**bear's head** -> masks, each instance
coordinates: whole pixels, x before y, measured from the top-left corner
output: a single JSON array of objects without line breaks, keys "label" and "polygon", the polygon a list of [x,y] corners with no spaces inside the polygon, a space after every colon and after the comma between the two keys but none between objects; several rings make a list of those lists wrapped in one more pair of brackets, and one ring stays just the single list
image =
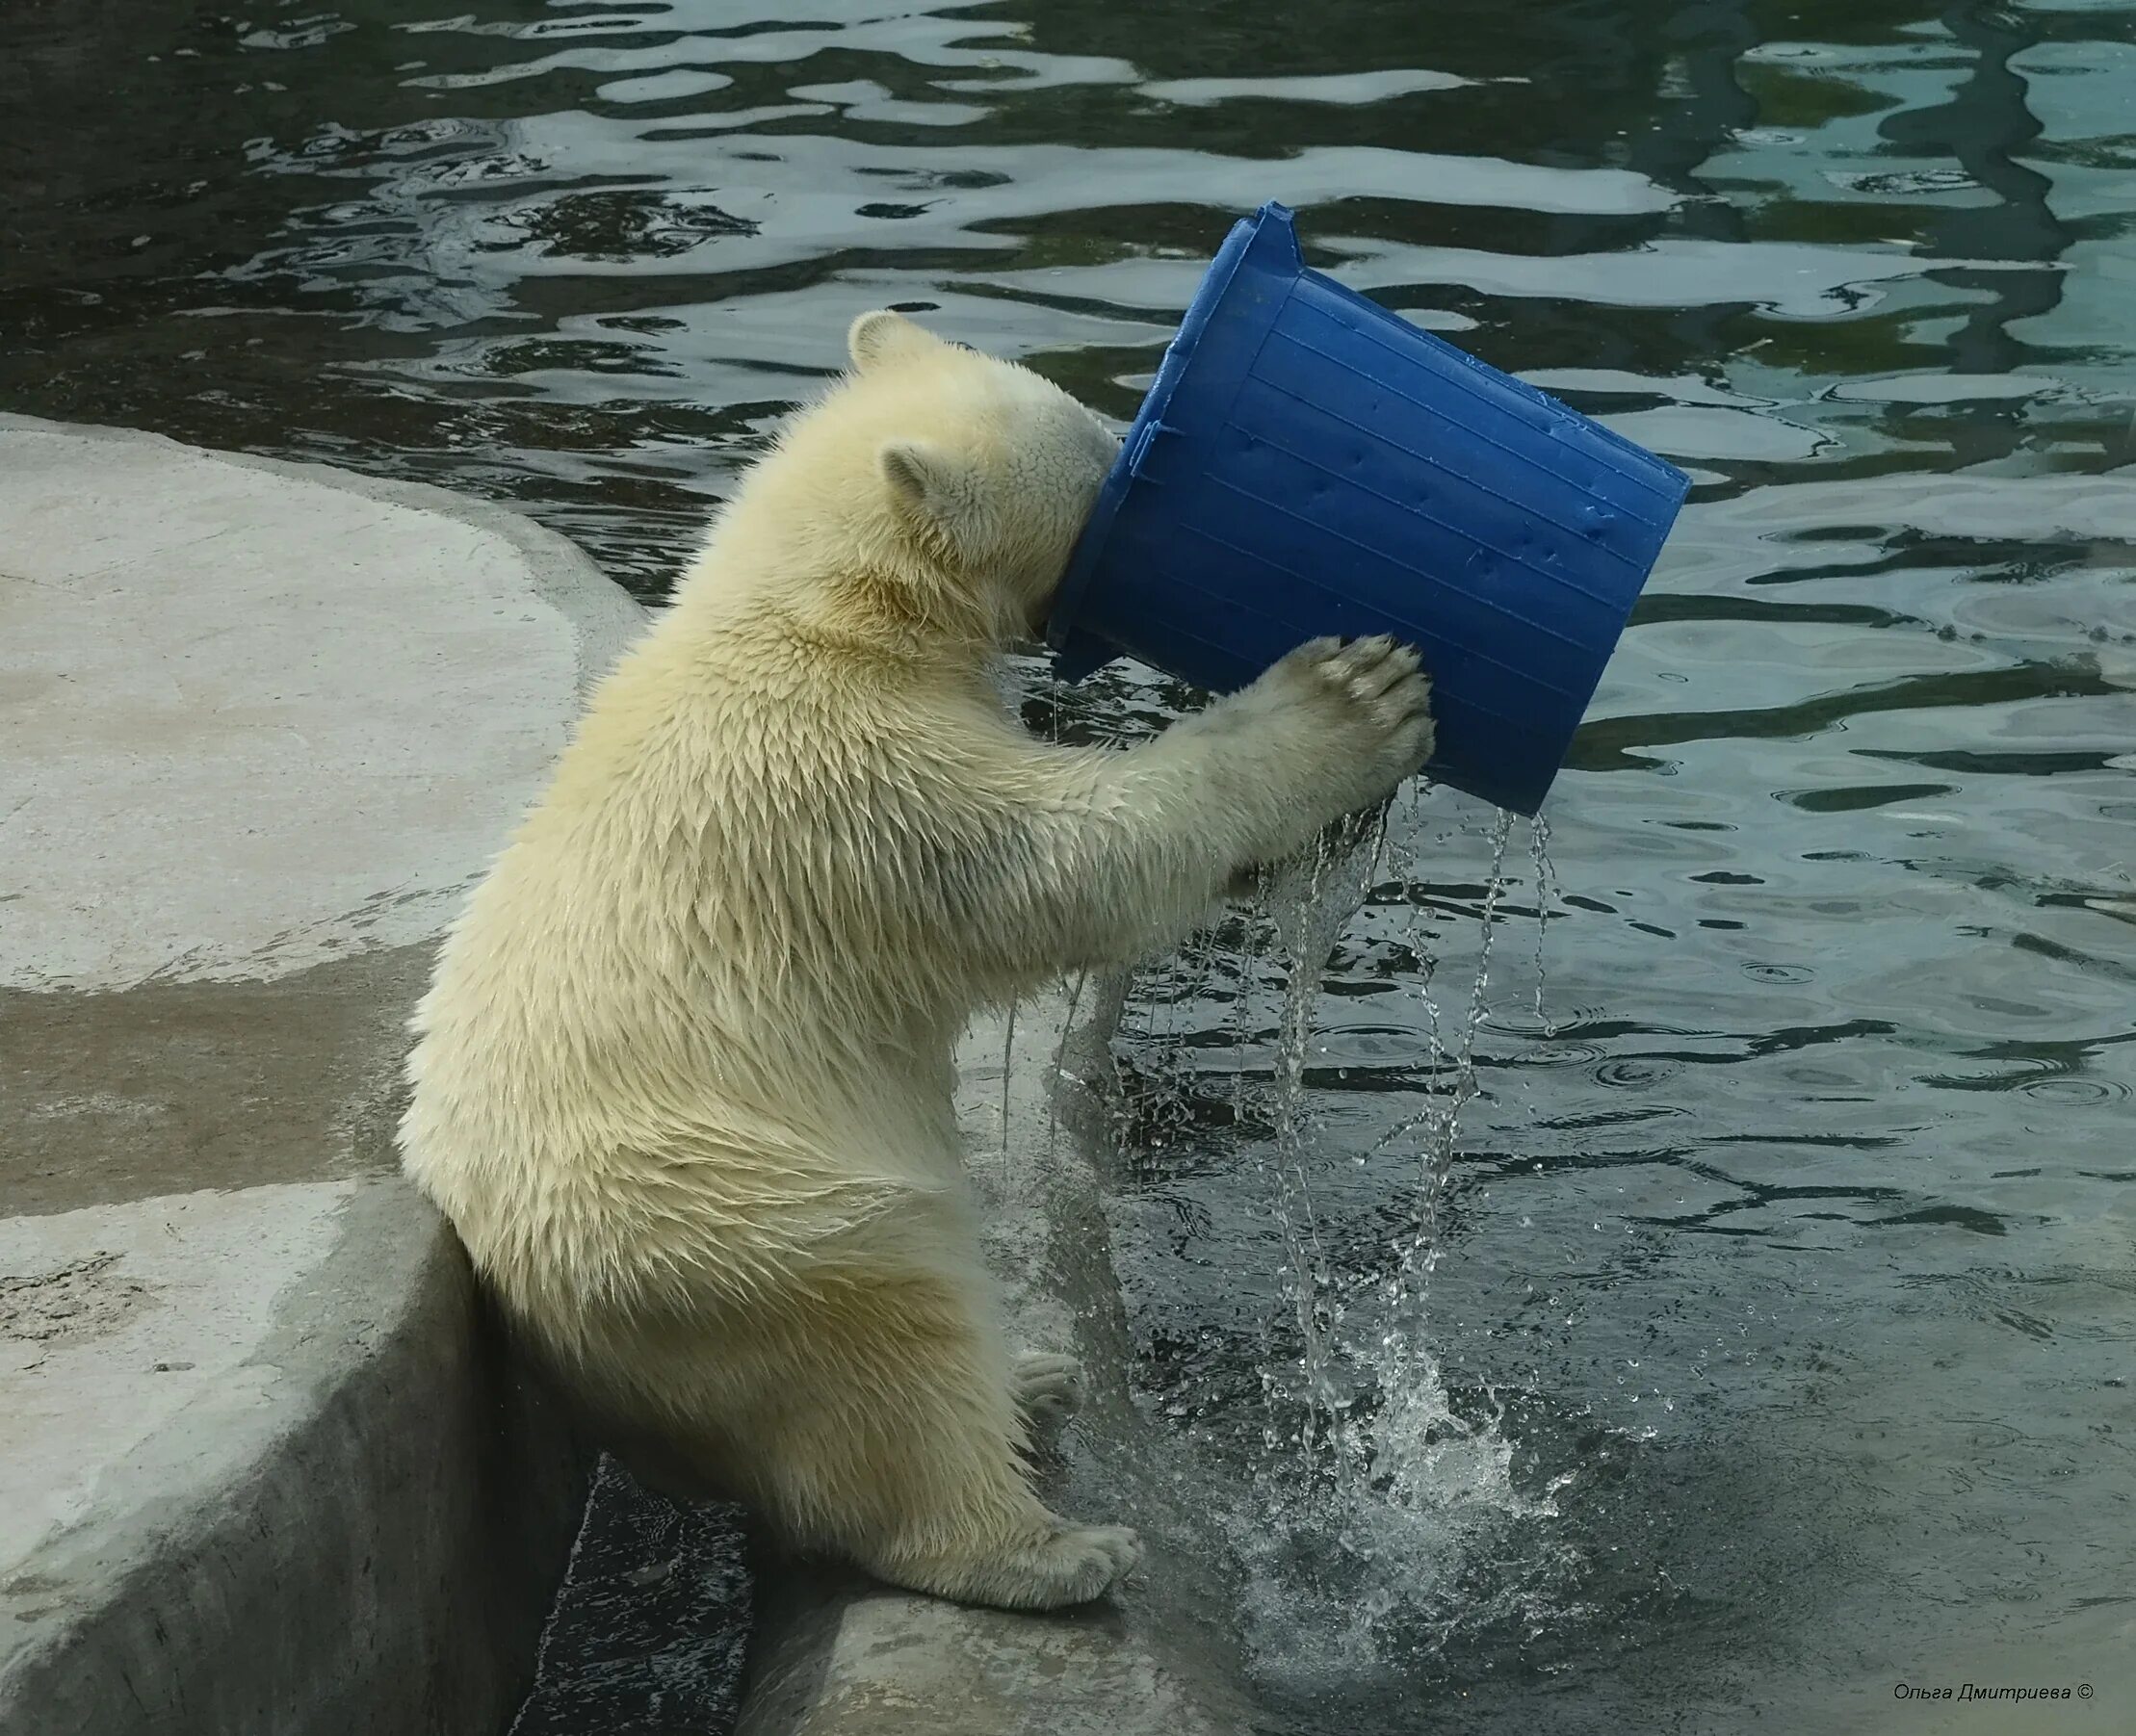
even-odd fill
[{"label": "bear's head", "polygon": [[853,484],[873,493],[888,533],[902,543],[901,554],[956,607],[972,608],[997,641],[1028,637],[1041,626],[1070,555],[1118,451],[1118,440],[1098,417],[1065,392],[1029,370],[943,340],[895,311],[861,315],[847,334],[852,373],[841,394],[874,432],[868,476]]}]

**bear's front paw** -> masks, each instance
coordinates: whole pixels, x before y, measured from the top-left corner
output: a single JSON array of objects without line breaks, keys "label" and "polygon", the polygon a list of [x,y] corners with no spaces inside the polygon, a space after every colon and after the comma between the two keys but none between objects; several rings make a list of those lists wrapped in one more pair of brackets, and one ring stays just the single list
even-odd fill
[{"label": "bear's front paw", "polygon": [[1264,725],[1302,739],[1309,798],[1330,818],[1383,801],[1430,757],[1434,742],[1429,683],[1415,650],[1386,635],[1358,640],[1316,639],[1298,648],[1270,668],[1238,699],[1268,717]]}]

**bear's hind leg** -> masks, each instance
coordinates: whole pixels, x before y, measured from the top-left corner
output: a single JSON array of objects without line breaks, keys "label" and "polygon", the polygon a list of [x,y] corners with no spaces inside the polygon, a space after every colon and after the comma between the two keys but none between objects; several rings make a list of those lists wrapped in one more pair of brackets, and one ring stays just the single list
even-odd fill
[{"label": "bear's hind leg", "polygon": [[[775,1427],[757,1438],[755,1458],[771,1506],[800,1541],[835,1549],[892,1584],[953,1599],[1013,1609],[1050,1610],[1093,1599],[1133,1566],[1140,1551],[1133,1532],[1124,1527],[1076,1525],[1052,1514],[1031,1491],[1021,1451],[1027,1438],[1010,1363],[959,1286],[932,1276],[868,1275],[835,1291],[821,1289],[784,1350]],[[1057,1388],[1065,1358],[1031,1371]]]}]

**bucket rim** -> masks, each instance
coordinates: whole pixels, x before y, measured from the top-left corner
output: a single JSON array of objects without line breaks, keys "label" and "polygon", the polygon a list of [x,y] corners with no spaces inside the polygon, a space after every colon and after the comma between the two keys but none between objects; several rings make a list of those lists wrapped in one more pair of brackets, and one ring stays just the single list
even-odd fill
[{"label": "bucket rim", "polygon": [[1234,224],[1203,276],[1131,426],[1076,544],[1049,609],[1046,636],[1048,646],[1077,667],[1074,680],[1122,653],[1078,634],[1075,620],[1101,560],[1111,527],[1137,476],[1143,456],[1183,379],[1203,334],[1266,224],[1275,223],[1296,252],[1293,210],[1272,199]]}]

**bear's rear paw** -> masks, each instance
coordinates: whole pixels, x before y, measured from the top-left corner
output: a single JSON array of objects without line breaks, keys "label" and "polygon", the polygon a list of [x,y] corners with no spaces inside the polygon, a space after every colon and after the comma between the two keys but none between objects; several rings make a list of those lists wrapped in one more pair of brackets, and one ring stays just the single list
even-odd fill
[{"label": "bear's rear paw", "polygon": [[1094,1599],[1132,1569],[1140,1559],[1141,1547],[1136,1532],[1125,1526],[1090,1526],[1068,1528],[1034,1552],[1029,1584],[1033,1600],[1027,1604],[1020,1601],[1014,1607],[1046,1608],[1061,1607]]},{"label": "bear's rear paw", "polygon": [[1133,1529],[1115,1526],[1065,1526],[1030,1544],[981,1557],[939,1559],[886,1576],[909,1587],[960,1601],[1020,1611],[1047,1611],[1096,1599],[1137,1563],[1142,1550]]},{"label": "bear's rear paw", "polygon": [[1073,1358],[1054,1353],[1025,1352],[1016,1357],[1012,1372],[1011,1386],[1013,1398],[1028,1426],[1037,1435],[1056,1431],[1081,1405],[1084,1391],[1081,1367]]}]

